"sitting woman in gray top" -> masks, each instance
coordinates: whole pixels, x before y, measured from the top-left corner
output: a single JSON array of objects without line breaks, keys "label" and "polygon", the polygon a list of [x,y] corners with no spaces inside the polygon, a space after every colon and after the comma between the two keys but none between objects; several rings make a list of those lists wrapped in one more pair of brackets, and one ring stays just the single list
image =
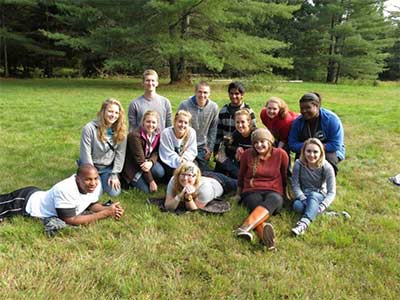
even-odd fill
[{"label": "sitting woman in gray top", "polygon": [[97,119],[90,122],[83,128],[80,144],[80,155],[79,164],[91,164],[95,166],[99,173],[103,189],[106,192],[111,196],[118,196],[121,191],[121,185],[118,176],[122,169],[124,164],[126,145],[126,133],[125,114],[121,104],[117,99],[110,98],[103,102],[100,110],[97,114]]},{"label": "sitting woman in gray top", "polygon": [[207,176],[201,176],[200,170],[196,164],[192,162],[184,162],[176,169],[173,176],[170,180],[167,187],[167,192],[165,202],[165,208],[168,210],[173,211],[177,209],[178,205],[182,202],[187,210],[196,210],[204,207],[211,201],[216,198],[220,197],[224,194],[236,190],[237,186],[237,180],[228,177],[222,174],[214,172],[208,172]]},{"label": "sitting woman in gray top", "polygon": [[322,142],[316,138],[311,138],[305,141],[301,150],[300,159],[295,161],[292,178],[292,188],[295,195],[295,200],[293,204],[293,209],[303,215],[292,230],[296,236],[304,233],[310,224],[316,217],[318,213],[322,213],[334,200],[336,193],[336,181],[333,167],[325,158],[325,151]]}]

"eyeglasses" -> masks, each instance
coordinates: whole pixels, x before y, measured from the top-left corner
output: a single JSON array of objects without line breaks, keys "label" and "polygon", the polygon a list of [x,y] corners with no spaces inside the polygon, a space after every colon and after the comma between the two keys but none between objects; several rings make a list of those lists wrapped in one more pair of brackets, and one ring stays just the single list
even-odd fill
[{"label": "eyeglasses", "polygon": [[187,173],[183,173],[179,175],[179,176],[183,178],[188,177],[192,177],[193,178],[197,175],[193,174]]}]

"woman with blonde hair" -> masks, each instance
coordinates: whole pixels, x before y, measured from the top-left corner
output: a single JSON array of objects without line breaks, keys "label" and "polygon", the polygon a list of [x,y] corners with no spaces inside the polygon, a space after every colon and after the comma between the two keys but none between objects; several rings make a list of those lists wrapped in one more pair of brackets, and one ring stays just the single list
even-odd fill
[{"label": "woman with blonde hair", "polygon": [[166,197],[164,206],[168,210],[173,211],[177,209],[180,203],[184,203],[185,208],[190,211],[205,207],[209,202],[216,198],[221,197],[224,193],[228,193],[236,189],[237,184],[235,180],[231,179],[224,175],[212,172],[207,172],[207,176],[202,176],[200,169],[194,162],[183,162],[175,171],[173,176],[168,183]]},{"label": "woman with blonde hair", "polygon": [[316,138],[310,138],[305,141],[301,150],[300,159],[296,160],[293,168],[292,185],[293,192],[295,195],[295,200],[293,203],[293,209],[297,212],[303,215],[292,230],[296,236],[303,234],[314,220],[318,214],[323,212],[334,200],[336,193],[336,184],[334,168],[325,158],[325,152],[324,147],[320,140]]},{"label": "woman with blonde hair", "polygon": [[165,128],[161,134],[159,153],[162,162],[167,175],[171,176],[173,172],[182,162],[193,162],[197,155],[197,149],[196,132],[190,125],[190,123],[192,116],[190,112],[183,110],[179,110],[175,115],[172,127]]},{"label": "woman with blonde hair", "polygon": [[128,134],[127,141],[127,147],[125,161],[121,176],[126,183],[130,186],[135,187],[146,193],[155,192],[159,189],[156,180],[161,179],[165,174],[164,169],[158,160],[158,154],[160,138],[160,118],[159,113],[153,110],[147,110],[144,114],[141,122],[141,126],[135,128]]},{"label": "woman with blonde hair", "polygon": [[112,97],[103,102],[101,108],[97,114],[97,118],[84,126],[81,137],[80,144],[80,155],[79,164],[90,164],[96,167],[100,176],[103,189],[111,196],[115,196],[119,195],[121,191],[121,187],[118,175],[121,171],[124,163],[126,147],[126,135],[125,112],[120,102]]},{"label": "woman with blonde hair", "polygon": [[275,139],[275,146],[280,148],[284,148],[287,153],[289,153],[288,142],[288,138],[291,125],[294,120],[297,116],[297,114],[289,110],[288,106],[284,100],[278,97],[270,97],[267,101],[265,106],[260,113],[260,117],[263,123],[273,135]]},{"label": "woman with blonde hair", "polygon": [[250,214],[243,223],[236,231],[237,236],[249,240],[253,239],[252,230],[255,230],[261,241],[266,245],[269,250],[275,249],[275,236],[272,224],[265,222],[269,217],[276,213],[282,208],[283,200],[283,194],[286,187],[287,177],[288,155],[282,148],[273,148],[274,138],[268,129],[262,128],[258,128],[252,134],[251,139],[253,147],[245,151],[241,158],[238,182],[237,196],[240,197],[240,202],[246,206],[249,210]]}]

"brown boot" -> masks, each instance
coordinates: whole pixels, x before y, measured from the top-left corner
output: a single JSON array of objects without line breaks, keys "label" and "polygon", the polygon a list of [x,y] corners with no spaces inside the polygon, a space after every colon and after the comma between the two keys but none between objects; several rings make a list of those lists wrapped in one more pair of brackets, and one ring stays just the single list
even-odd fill
[{"label": "brown boot", "polygon": [[250,241],[253,240],[253,236],[251,232],[251,230],[255,228],[266,220],[267,220],[270,215],[268,210],[265,208],[261,206],[257,206],[250,214],[246,219],[242,225],[236,230],[236,235],[239,237],[244,238]]},{"label": "brown boot", "polygon": [[269,250],[275,250],[275,236],[274,229],[271,223],[263,223],[256,226],[255,230],[261,241],[267,248]]}]

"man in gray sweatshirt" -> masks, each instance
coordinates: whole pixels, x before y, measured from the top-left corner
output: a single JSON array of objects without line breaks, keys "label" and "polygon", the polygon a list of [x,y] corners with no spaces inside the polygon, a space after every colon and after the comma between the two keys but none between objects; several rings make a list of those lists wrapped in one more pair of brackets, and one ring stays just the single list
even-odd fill
[{"label": "man in gray sweatshirt", "polygon": [[208,83],[203,80],[196,85],[195,91],[195,95],[184,101],[180,104],[178,110],[184,110],[189,111],[192,115],[191,127],[195,129],[197,137],[197,142],[198,154],[196,158],[199,168],[203,171],[208,169],[208,163],[211,156],[211,152],[214,147],[218,122],[218,105],[210,99],[210,87]]}]

